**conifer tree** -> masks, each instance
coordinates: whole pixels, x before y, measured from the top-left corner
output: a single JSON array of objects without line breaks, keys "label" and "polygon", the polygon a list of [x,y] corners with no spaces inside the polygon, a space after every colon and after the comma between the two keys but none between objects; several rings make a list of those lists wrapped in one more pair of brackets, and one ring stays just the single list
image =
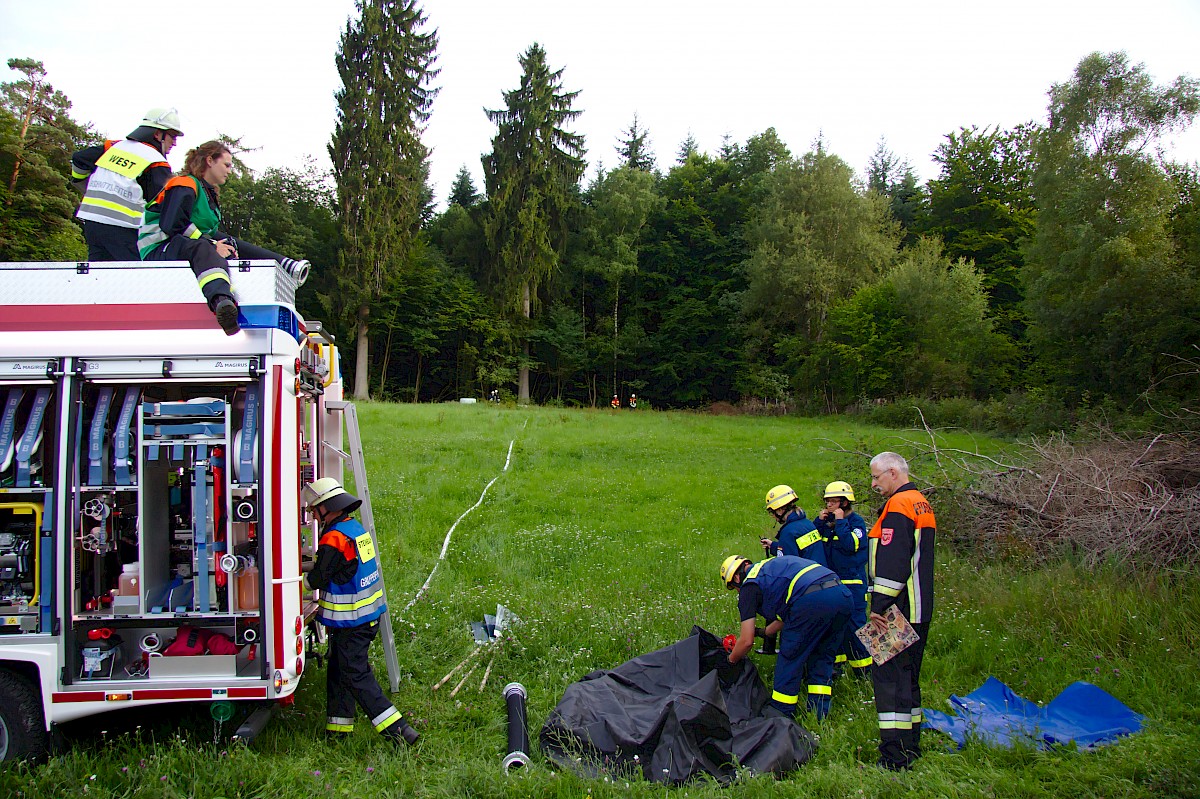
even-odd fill
[{"label": "conifer tree", "polygon": [[355,397],[368,396],[369,321],[373,303],[380,299],[411,258],[414,239],[432,203],[428,180],[428,148],[420,141],[437,90],[428,86],[439,70],[432,68],[436,58],[437,31],[423,31],[427,18],[414,0],[357,0],[358,18],[347,22],[335,60],[343,85],[336,95],[338,110],[336,127],[329,147],[337,188],[344,242],[338,270],[337,290],[349,314],[356,339]]},{"label": "conifer tree", "polygon": [[692,155],[699,153],[698,144],[693,134],[689,131],[686,137],[679,147],[676,160],[679,165],[684,165]]},{"label": "conifer tree", "polygon": [[448,205],[458,205],[464,208],[470,208],[476,204],[480,198],[470,173],[464,164],[457,173],[448,200]]},{"label": "conifer tree", "polygon": [[[579,205],[578,184],[585,168],[583,136],[567,131],[565,126],[582,113],[572,107],[579,92],[565,92],[562,87],[562,69],[550,71],[544,49],[535,42],[519,59],[523,72],[519,88],[504,93],[505,109],[485,111],[497,128],[490,153],[482,158],[489,206],[483,226],[498,298],[509,311],[516,311],[528,323],[539,286],[554,272],[566,247],[569,215]],[[526,330],[522,332],[524,356],[519,369],[518,400],[524,403],[529,399],[529,344]]]},{"label": "conifer tree", "polygon": [[635,112],[630,128],[624,132],[624,138],[620,139],[616,149],[622,160],[622,165],[645,172],[653,172],[655,167],[655,160],[649,145],[649,132],[644,128],[639,126],[638,116]]}]

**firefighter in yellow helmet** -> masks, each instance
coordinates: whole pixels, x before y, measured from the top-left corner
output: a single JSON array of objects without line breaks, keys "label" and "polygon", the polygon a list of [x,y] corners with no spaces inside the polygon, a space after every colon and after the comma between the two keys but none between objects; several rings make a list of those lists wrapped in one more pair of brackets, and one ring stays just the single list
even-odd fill
[{"label": "firefighter in yellow helmet", "polygon": [[825,509],[814,521],[826,543],[829,566],[851,591],[854,602],[854,611],[847,629],[845,641],[837,658],[838,667],[847,662],[856,676],[869,677],[872,660],[869,653],[854,631],[866,624],[867,592],[868,528],[863,518],[851,508],[855,498],[852,486],[844,481],[835,481],[828,484],[824,492]]},{"label": "firefighter in yellow helmet", "polygon": [[771,704],[784,715],[794,716],[798,703],[800,688],[807,670],[807,707],[820,721],[830,712],[832,674],[835,656],[852,609],[850,593],[831,570],[808,559],[784,555],[770,558],[755,564],[740,555],[726,557],[720,568],[720,576],[727,588],[738,591],[739,631],[738,639],[728,657],[729,668],[724,670],[726,679],[730,672],[736,677],[755,637],[757,616],[762,615],[767,623],[764,633],[771,636],[782,630],[781,643],[776,659]]},{"label": "firefighter in yellow helmet", "polygon": [[327,737],[348,736],[354,731],[355,703],[362,708],[377,732],[398,743],[414,743],[419,736],[384,694],[372,671],[368,655],[370,644],[379,632],[379,619],[386,610],[378,563],[370,535],[351,515],[361,504],[361,500],[348,493],[335,478],[319,478],[303,490],[303,500],[317,517],[321,531],[315,560],[308,569],[307,582],[311,588],[321,591],[317,620],[327,628],[329,643],[327,674]]},{"label": "firefighter in yellow helmet", "polygon": [[786,555],[802,557],[827,567],[828,563],[823,540],[821,534],[799,506],[797,494],[789,485],[778,485],[768,491],[765,499],[766,509],[780,526],[776,540],[763,538],[759,539],[768,555]]}]

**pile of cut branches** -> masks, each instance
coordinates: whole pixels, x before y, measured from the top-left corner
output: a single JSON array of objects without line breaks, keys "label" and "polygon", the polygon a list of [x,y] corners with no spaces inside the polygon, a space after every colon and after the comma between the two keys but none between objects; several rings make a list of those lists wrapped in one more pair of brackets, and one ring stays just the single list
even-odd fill
[{"label": "pile of cut branches", "polygon": [[1194,442],[1168,434],[1134,439],[1099,429],[1084,444],[1058,435],[1029,444],[1024,466],[976,472],[976,483],[963,494],[972,506],[977,535],[990,542],[1018,542],[1035,557],[1068,552],[1087,567],[1109,560],[1135,566],[1161,568],[1200,564],[1200,455]]}]

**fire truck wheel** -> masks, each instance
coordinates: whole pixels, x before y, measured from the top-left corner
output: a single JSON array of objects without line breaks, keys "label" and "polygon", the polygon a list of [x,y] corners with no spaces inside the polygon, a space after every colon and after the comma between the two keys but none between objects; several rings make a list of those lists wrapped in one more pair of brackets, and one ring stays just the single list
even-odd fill
[{"label": "fire truck wheel", "polygon": [[44,723],[41,702],[36,690],[27,680],[11,672],[0,669],[0,761],[27,759],[36,761],[44,757],[47,750],[48,737]]}]

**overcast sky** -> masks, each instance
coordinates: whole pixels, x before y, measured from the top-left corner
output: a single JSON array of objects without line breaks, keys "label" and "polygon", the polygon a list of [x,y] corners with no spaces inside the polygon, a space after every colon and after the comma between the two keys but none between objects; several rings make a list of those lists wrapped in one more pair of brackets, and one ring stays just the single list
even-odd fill
[{"label": "overcast sky", "polygon": [[[420,5],[439,34],[437,96],[424,140],[431,149],[435,198],[443,205],[456,172],[465,164],[482,190],[481,160],[495,130],[482,109],[503,107],[502,93],[519,85],[519,57],[535,40],[545,48],[551,68],[563,68],[564,89],[580,91],[575,131],[585,135],[590,164],[616,165],[615,144],[637,113],[661,168],[669,168],[689,132],[702,150],[715,154],[725,135],[740,143],[772,126],[795,155],[807,151],[818,136],[861,175],[881,138],[925,180],[938,174],[930,156],[946,134],[968,125],[1007,127],[1046,117],[1046,92],[1053,83],[1066,81],[1088,52],[1123,50],[1162,84],[1184,73],[1200,79],[1200,0],[1038,0],[784,1],[630,0],[428,0]],[[261,150],[245,158],[256,171],[271,166],[298,167],[310,155],[324,168],[335,117],[334,93],[340,86],[333,59],[354,0],[209,0],[126,5],[79,0],[0,0],[0,58],[26,57],[44,61],[50,82],[73,102],[73,116],[111,138],[126,135],[151,105],[176,106],[187,134],[169,160],[181,167],[185,149],[223,132]],[[1177,160],[1200,161],[1199,124],[1175,140],[1172,152]],[[17,74],[0,67],[0,80],[14,80]]]}]

